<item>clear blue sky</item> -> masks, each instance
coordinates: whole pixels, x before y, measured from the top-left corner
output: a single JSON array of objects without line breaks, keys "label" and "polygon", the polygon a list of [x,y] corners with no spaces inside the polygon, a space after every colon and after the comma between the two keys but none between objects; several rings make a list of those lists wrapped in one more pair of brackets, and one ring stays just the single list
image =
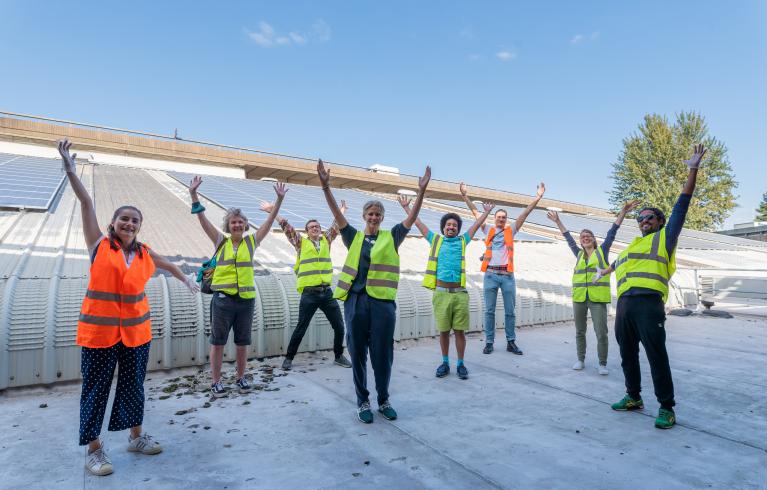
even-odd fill
[{"label": "clear blue sky", "polygon": [[430,162],[437,178],[534,194],[537,180],[546,180],[549,197],[607,207],[611,166],[620,152],[622,139],[633,132],[645,113],[672,115],[681,110],[697,110],[707,118],[711,133],[726,143],[739,186],[739,205],[729,223],[751,220],[762,193],[766,191],[764,154],[759,151],[767,136],[767,1],[629,2],[425,2],[417,1],[189,2],[33,2],[0,0],[0,109],[167,134],[177,127],[181,136],[366,166],[375,163],[397,166],[405,173],[418,173]]}]

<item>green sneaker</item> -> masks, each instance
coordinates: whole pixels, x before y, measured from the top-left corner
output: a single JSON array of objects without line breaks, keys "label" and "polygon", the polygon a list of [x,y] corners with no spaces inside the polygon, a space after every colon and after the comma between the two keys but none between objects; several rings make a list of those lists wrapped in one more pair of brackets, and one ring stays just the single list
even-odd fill
[{"label": "green sneaker", "polygon": [[362,422],[368,424],[373,423],[373,415],[370,406],[369,402],[364,402],[358,409],[358,419]]},{"label": "green sneaker", "polygon": [[388,420],[397,420],[397,412],[393,409],[388,401],[387,401],[379,406],[378,411],[380,413]]},{"label": "green sneaker", "polygon": [[618,411],[624,411],[639,410],[643,408],[643,402],[641,398],[637,400],[633,399],[627,393],[623,399],[618,402],[611,405],[611,409]]},{"label": "green sneaker", "polygon": [[657,417],[655,421],[655,427],[661,429],[669,429],[675,425],[676,420],[674,411],[660,408]]}]

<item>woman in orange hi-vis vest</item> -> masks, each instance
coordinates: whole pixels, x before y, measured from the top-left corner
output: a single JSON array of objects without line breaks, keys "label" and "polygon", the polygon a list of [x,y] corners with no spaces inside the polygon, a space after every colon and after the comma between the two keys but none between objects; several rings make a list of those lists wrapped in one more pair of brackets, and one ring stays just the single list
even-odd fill
[{"label": "woman in orange hi-vis vest", "polygon": [[81,204],[83,228],[91,262],[89,285],[82,306],[77,329],[77,344],[82,347],[81,368],[83,381],[80,405],[80,445],[88,445],[86,468],[93,474],[101,476],[113,473],[112,465],[99,438],[115,368],[119,365],[117,386],[108,428],[111,432],[130,428],[127,451],[150,455],[160,453],[163,449],[152,437],[142,431],[144,404],[143,386],[151,341],[151,331],[149,303],[144,291],[145,286],[157,267],[167,270],[196,294],[200,288],[175,265],[136,239],[144,217],[134,206],[122,206],[115,211],[106,236],[101,233],[97,220],[93,202],[76,173],[75,156],[69,153],[71,143],[65,140],[58,143],[58,148],[68,180]]}]

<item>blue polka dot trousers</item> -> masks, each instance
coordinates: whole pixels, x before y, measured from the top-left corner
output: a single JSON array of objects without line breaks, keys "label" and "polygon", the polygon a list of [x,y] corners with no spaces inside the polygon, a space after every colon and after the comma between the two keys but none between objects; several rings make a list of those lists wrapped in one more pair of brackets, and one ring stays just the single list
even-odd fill
[{"label": "blue polka dot trousers", "polygon": [[98,438],[100,434],[116,365],[119,366],[116,392],[112,407],[108,429],[110,431],[120,431],[142,424],[144,408],[144,383],[151,341],[136,347],[126,347],[121,341],[113,346],[106,348],[91,348],[83,347],[81,356],[82,388],[80,404],[80,418],[79,445],[85,445]]}]

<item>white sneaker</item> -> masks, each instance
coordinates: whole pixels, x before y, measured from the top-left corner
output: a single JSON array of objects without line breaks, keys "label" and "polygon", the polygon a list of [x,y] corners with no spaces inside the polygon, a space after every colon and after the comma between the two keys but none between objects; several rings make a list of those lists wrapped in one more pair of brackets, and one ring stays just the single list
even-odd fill
[{"label": "white sneaker", "polygon": [[601,375],[608,375],[609,373],[609,371],[605,365],[601,365],[601,363],[598,368],[598,373]]},{"label": "white sneaker", "polygon": [[113,473],[113,466],[104,449],[103,442],[101,447],[91,453],[87,453],[87,458],[85,466],[90,473],[97,476],[105,476]]},{"label": "white sneaker", "polygon": [[129,436],[129,444],[127,450],[130,452],[139,452],[146,455],[155,455],[161,453],[163,450],[162,446],[148,434],[144,433],[134,439]]},{"label": "white sneaker", "polygon": [[576,361],[576,362],[572,367],[573,370],[583,370],[585,366],[584,361]]}]

